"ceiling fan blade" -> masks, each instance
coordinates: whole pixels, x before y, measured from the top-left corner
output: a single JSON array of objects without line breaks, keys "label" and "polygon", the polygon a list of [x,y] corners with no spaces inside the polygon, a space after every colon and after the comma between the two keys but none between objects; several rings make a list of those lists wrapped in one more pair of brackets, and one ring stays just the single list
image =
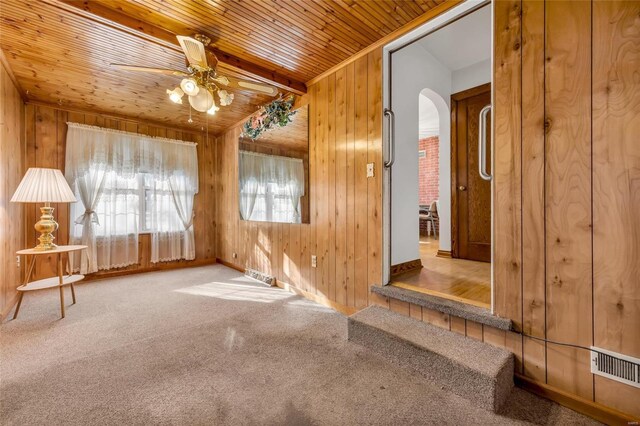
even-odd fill
[{"label": "ceiling fan blade", "polygon": [[277,88],[273,86],[253,81],[247,80],[238,79],[233,77],[223,76],[218,76],[214,78],[213,77],[213,81],[227,87],[254,92],[262,94],[271,96],[275,96],[279,93]]},{"label": "ceiling fan blade", "polygon": [[177,36],[180,45],[190,65],[198,69],[205,69],[209,68],[207,61],[204,44],[197,40],[193,38],[184,36]]},{"label": "ceiling fan blade", "polygon": [[168,75],[181,76],[187,76],[191,74],[182,71],[176,70],[164,69],[148,67],[144,67],[136,66],[121,64],[110,64],[110,66],[123,70],[130,71],[137,71],[155,73]]}]

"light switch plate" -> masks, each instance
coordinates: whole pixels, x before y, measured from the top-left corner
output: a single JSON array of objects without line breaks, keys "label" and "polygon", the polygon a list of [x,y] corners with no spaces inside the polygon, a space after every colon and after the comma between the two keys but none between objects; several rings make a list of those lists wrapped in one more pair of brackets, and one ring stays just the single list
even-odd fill
[{"label": "light switch plate", "polygon": [[317,266],[317,257],[316,255],[312,255],[311,258],[311,266],[314,268],[318,267]]},{"label": "light switch plate", "polygon": [[374,163],[367,163],[367,177],[374,177]]}]

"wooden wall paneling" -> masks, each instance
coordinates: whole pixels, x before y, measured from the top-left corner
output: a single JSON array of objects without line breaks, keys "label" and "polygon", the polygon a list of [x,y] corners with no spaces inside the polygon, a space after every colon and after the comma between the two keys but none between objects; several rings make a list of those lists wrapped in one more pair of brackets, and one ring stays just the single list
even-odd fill
[{"label": "wooden wall paneling", "polygon": [[433,325],[449,330],[450,328],[450,315],[430,309],[423,307],[422,312],[423,321],[427,322]]},{"label": "wooden wall paneling", "polygon": [[[424,320],[423,319],[423,308],[419,305],[413,304],[411,303],[409,307],[409,315],[410,317],[420,321]],[[380,301],[381,298],[377,298],[378,300],[375,300],[374,303],[375,304],[379,306],[382,305],[383,306],[386,304],[382,303],[381,305]]]},{"label": "wooden wall paneling", "polygon": [[494,47],[494,97],[492,113],[494,124],[494,166],[493,170],[494,212],[494,257],[493,262],[495,311],[498,315],[512,319],[516,330],[520,330],[522,317],[521,236],[521,131],[520,127],[521,107],[521,32],[520,23],[521,5],[519,0],[494,2],[494,26],[496,43]]},{"label": "wooden wall paneling", "polygon": [[[4,59],[0,64],[0,170],[2,181],[0,187],[0,265],[9,265],[11,258],[11,242],[12,236],[10,225],[9,207],[13,189],[9,181],[9,165],[5,163],[7,158],[11,158],[11,150],[10,146],[15,144],[16,140],[10,136],[10,122],[15,125],[16,118],[12,112],[11,97],[12,91],[17,91],[4,65]],[[0,286],[0,321],[4,316],[4,310],[15,297],[15,288],[18,284],[5,278]],[[18,135],[22,124],[18,120]],[[0,54],[5,59],[1,49]]]},{"label": "wooden wall paneling", "polygon": [[[640,86],[637,75],[640,64],[640,3],[636,1],[593,2],[593,57],[592,61],[593,121],[592,175],[593,195],[594,345],[603,348],[640,358],[640,185],[640,144],[637,136],[640,132]],[[595,376],[595,401],[640,417],[640,389]]]},{"label": "wooden wall paneling", "polygon": [[392,311],[401,314],[405,316],[410,316],[410,303],[406,302],[396,299],[390,299],[389,308]]},{"label": "wooden wall paneling", "polygon": [[281,224],[281,229],[280,233],[282,252],[281,261],[280,265],[281,271],[279,276],[281,281],[285,283],[291,283],[290,250],[290,240],[291,226],[287,224]]},{"label": "wooden wall paneling", "polygon": [[310,203],[310,225],[301,227],[300,242],[302,248],[300,259],[302,275],[302,284],[301,289],[315,295],[316,289],[315,285],[316,269],[311,266],[311,256],[316,253],[317,202],[318,194],[318,189],[316,180],[317,170],[317,164],[318,128],[318,110],[322,105],[318,105],[319,91],[318,84],[308,88],[309,102],[309,154],[310,162],[309,169]]},{"label": "wooden wall paneling", "polygon": [[504,348],[506,347],[506,331],[496,329],[491,327],[485,326],[483,329],[483,342],[499,347]]},{"label": "wooden wall paneling", "polygon": [[462,318],[454,316],[450,316],[450,330],[455,332],[459,334],[466,335],[466,320]]},{"label": "wooden wall paneling", "polygon": [[[374,165],[374,176],[367,179],[368,189],[368,257],[368,287],[382,285],[382,208],[382,178],[383,174],[382,153],[382,51],[378,50],[368,54],[368,107],[367,116],[368,120],[367,151],[367,162]],[[377,294],[372,293],[367,289],[370,298],[378,298]]]},{"label": "wooden wall paneling", "polygon": [[[66,139],[67,127],[65,124],[68,120],[68,111],[57,110],[55,111],[57,124],[56,129],[56,149],[57,153],[56,158],[56,168],[62,171],[63,175],[65,172]],[[57,233],[57,244],[62,245],[68,245],[70,225],[70,220],[60,221]],[[70,203],[57,203],[55,209],[55,214],[61,217],[69,217],[70,207]]]},{"label": "wooden wall paneling", "polygon": [[[24,143],[25,159],[23,166],[25,172],[32,165],[36,164],[35,153],[36,118],[36,108],[31,105],[24,105],[25,117],[24,116],[25,137]],[[38,210],[29,204],[25,204],[23,210],[25,219],[24,236],[25,247],[35,247],[37,244],[37,236],[33,227],[40,216],[36,214]]]},{"label": "wooden wall paneling", "polygon": [[24,212],[29,205],[9,202],[25,172],[24,163],[25,109],[19,90],[13,83],[9,69],[4,67],[3,60],[0,64],[0,265],[2,265],[2,279],[0,283],[0,321],[7,315],[17,300],[17,293],[16,289],[21,283],[21,269],[16,262],[16,251],[25,247]]},{"label": "wooden wall paneling", "polygon": [[466,336],[474,339],[482,341],[483,339],[483,325],[479,323],[468,320],[466,320]]},{"label": "wooden wall paneling", "polygon": [[[328,256],[329,238],[330,229],[328,217],[329,213],[328,206],[328,166],[327,162],[329,133],[329,110],[328,106],[332,101],[332,95],[331,84],[336,80],[330,76],[317,84],[316,115],[316,133],[315,168],[316,172],[314,176],[316,196],[315,211],[316,245],[315,255],[317,256],[316,281],[315,293],[328,298],[329,270]],[[323,230],[318,233],[318,229]]]},{"label": "wooden wall paneling", "polygon": [[346,272],[347,306],[356,306],[356,221],[356,160],[355,117],[355,63],[351,63],[344,67],[345,71],[346,105],[346,169],[347,174],[346,187],[347,208],[346,213],[346,254],[347,268]]},{"label": "wooden wall paneling", "polygon": [[[199,192],[196,196],[194,210],[196,217],[202,218],[201,222],[207,224],[206,227],[200,227],[200,232],[196,240],[196,258],[215,258],[216,253],[215,249],[216,245],[216,241],[215,222],[217,205],[212,198],[215,193],[215,181],[218,171],[216,167],[215,156],[216,152],[215,147],[215,138],[210,135],[193,134],[193,142],[199,144],[197,148],[199,161]],[[188,137],[185,132],[181,132],[180,136],[184,139]]]},{"label": "wooden wall paneling", "polygon": [[[547,338],[589,347],[592,343],[592,301],[591,174],[591,42],[591,4],[579,2],[546,2],[546,67],[545,78],[547,126],[546,155],[546,209],[545,218],[546,224]],[[593,398],[593,383],[588,352],[563,346],[547,344],[547,374],[548,384],[588,399]]]},{"label": "wooden wall paneling", "polygon": [[335,301],[343,305],[347,306],[347,267],[348,263],[347,244],[347,176],[348,172],[347,163],[347,94],[348,90],[346,76],[346,67],[335,72],[336,89],[335,136],[335,241]]},{"label": "wooden wall paneling", "polygon": [[330,300],[335,301],[337,292],[336,287],[336,231],[337,227],[336,206],[336,129],[336,110],[337,106],[336,93],[336,75],[332,74],[328,79],[329,86],[327,107],[328,111],[327,124],[327,149],[326,154],[327,184],[328,188],[327,197],[327,221],[328,236],[327,259],[328,265],[326,265],[327,273],[327,296]]},{"label": "wooden wall paneling", "polygon": [[[35,153],[35,164],[29,164],[28,167],[58,168],[57,155],[58,136],[56,111],[50,108],[36,107],[36,114]],[[37,256],[34,272],[35,279],[56,275],[57,266],[56,261],[56,256],[50,255],[45,256]],[[56,204],[51,204],[55,208],[54,213],[57,222],[62,222],[66,219],[60,215]],[[36,211],[35,216],[37,221],[41,215],[39,209],[41,205],[33,203],[28,205]],[[57,242],[60,230],[55,234]]]},{"label": "wooden wall paneling", "polygon": [[[545,136],[544,81],[545,53],[544,2],[525,0],[522,6],[522,110],[527,112],[522,117],[522,261],[523,311],[522,329],[524,333],[540,338],[546,337],[545,322],[546,311],[545,250]],[[523,337],[523,374],[546,384],[546,345],[543,341]]]},{"label": "wooden wall paneling", "polygon": [[355,307],[360,308],[366,307],[368,303],[368,255],[368,227],[369,223],[368,210],[368,184],[366,174],[366,168],[368,149],[368,78],[373,76],[368,75],[368,58],[365,56],[355,61],[354,68],[356,77],[354,83],[355,87],[354,110],[354,134],[355,142],[354,146],[355,189],[355,300]]}]

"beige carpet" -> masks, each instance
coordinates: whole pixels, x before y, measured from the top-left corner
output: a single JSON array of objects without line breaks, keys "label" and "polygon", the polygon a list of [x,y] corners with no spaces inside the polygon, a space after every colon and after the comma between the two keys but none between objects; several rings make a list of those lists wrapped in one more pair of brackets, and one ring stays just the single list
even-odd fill
[{"label": "beige carpet", "polygon": [[569,410],[516,389],[506,411],[499,416],[484,411],[346,340],[346,317],[282,290],[263,287],[233,270],[219,265],[207,267],[143,274],[77,285],[78,304],[67,307],[67,318],[59,320],[58,296],[55,290],[26,294],[19,318],[0,325],[0,425],[142,424],[289,424],[293,425],[316,424],[336,425],[367,424],[590,424],[589,420]]}]

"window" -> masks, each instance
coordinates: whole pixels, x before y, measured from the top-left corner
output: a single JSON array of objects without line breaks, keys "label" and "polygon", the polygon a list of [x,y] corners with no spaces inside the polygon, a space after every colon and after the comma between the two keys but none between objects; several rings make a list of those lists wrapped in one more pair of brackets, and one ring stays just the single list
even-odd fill
[{"label": "window", "polygon": [[81,256],[80,273],[91,273],[101,269],[116,268],[138,263],[138,236],[141,232],[150,234],[150,261],[154,263],[182,259],[195,259],[195,247],[193,227],[194,201],[198,188],[197,150],[195,143],[151,137],[138,134],[68,122],[65,168],[66,176],[79,201],[71,205],[71,213],[75,223],[70,226],[70,240],[72,244],[82,244],[88,247],[87,256]]},{"label": "window", "polygon": [[[299,213],[300,209],[300,199],[297,200],[297,206],[294,208],[287,185],[280,185],[274,182],[270,182],[265,185],[260,186],[257,193],[254,208],[249,220],[288,223],[301,223],[301,218]],[[248,195],[243,193],[242,196],[247,197]]]},{"label": "window", "polygon": [[[178,214],[168,180],[156,181],[150,173],[141,173],[127,178],[118,176],[113,170],[105,176],[104,188],[99,200],[95,209],[94,233],[97,238],[106,237],[122,236],[139,233],[166,232],[172,229],[180,229],[180,218]],[[81,218],[85,212],[84,206],[80,203],[73,203],[71,207],[71,218]],[[81,223],[77,223],[72,229],[72,237],[80,237],[82,233]],[[77,192],[75,197],[80,198]]]},{"label": "window", "polygon": [[153,176],[147,173],[141,173],[139,179],[141,191],[140,222],[140,230],[142,233],[157,232],[166,232],[172,229],[180,229],[180,218],[178,214],[168,180],[162,181],[158,181],[154,180]]},{"label": "window", "polygon": [[302,159],[262,154],[241,150],[239,160],[239,208],[241,217],[246,220],[288,223],[301,223],[301,208],[300,199],[304,194],[304,169]]}]

